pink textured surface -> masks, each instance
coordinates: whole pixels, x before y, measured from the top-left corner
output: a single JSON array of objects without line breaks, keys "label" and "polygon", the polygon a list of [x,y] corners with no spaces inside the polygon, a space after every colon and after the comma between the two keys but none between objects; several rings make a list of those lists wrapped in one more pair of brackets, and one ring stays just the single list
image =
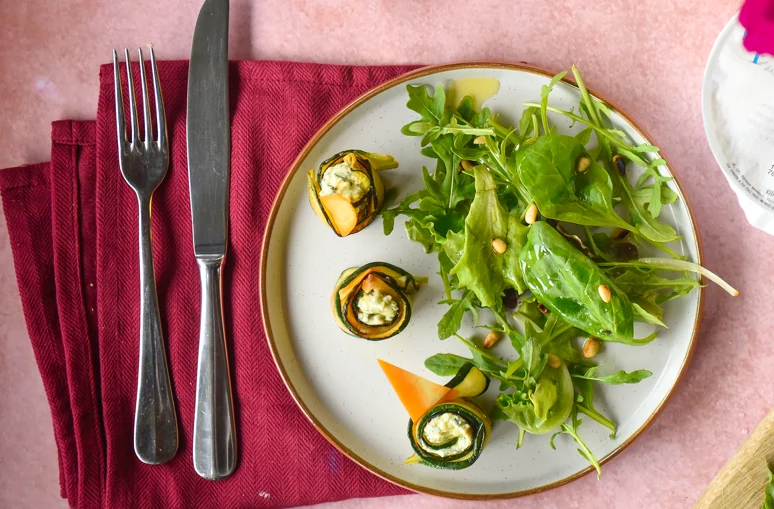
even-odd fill
[{"label": "pink textured surface", "polygon": [[[741,289],[743,296],[732,300],[716,288],[708,288],[704,322],[696,354],[681,387],[656,423],[620,456],[607,465],[601,482],[589,476],[564,487],[514,502],[468,503],[417,496],[410,501],[417,508],[521,507],[526,508],[634,507],[689,508],[716,472],[772,404],[774,345],[770,340],[772,300],[768,262],[774,255],[774,239],[748,225],[712,158],[702,130],[699,97],[703,67],[713,41],[739,4],[728,0],[685,0],[676,7],[665,0],[618,0],[593,4],[576,0],[562,0],[543,6],[524,1],[476,1],[449,8],[449,3],[385,0],[378,2],[341,2],[334,0],[232,1],[232,59],[282,59],[339,63],[383,64],[480,60],[527,61],[554,71],[578,62],[589,85],[631,114],[653,137],[669,157],[693,205],[704,241],[706,264]],[[32,1],[0,3],[0,77],[0,167],[49,159],[50,121],[61,118],[94,118],[98,85],[97,67],[108,60],[111,48],[155,43],[160,58],[187,58],[197,2],[108,1],[84,0],[76,3]],[[24,325],[4,222],[0,222],[0,450],[6,467],[0,475],[0,507],[67,507],[59,497],[58,474],[50,415]],[[331,504],[328,509],[389,508],[406,499],[364,499]]]}]

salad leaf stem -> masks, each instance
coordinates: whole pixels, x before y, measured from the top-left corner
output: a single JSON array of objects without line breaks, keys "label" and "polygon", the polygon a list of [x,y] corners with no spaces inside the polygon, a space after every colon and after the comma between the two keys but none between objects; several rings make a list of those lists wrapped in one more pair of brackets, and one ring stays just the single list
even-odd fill
[{"label": "salad leaf stem", "polygon": [[683,260],[679,260],[664,258],[641,258],[633,262],[605,262],[598,264],[601,267],[628,267],[644,269],[649,268],[659,270],[683,272],[688,271],[697,273],[706,277],[717,284],[732,296],[738,296],[739,292],[717,275],[700,265]]},{"label": "salad leaf stem", "polygon": [[497,320],[501,325],[506,333],[510,333],[513,332],[513,329],[505,316],[500,309],[492,308],[490,309]]},{"label": "salad leaf stem", "polygon": [[656,242],[650,239],[643,235],[638,235],[642,240],[656,248],[664,252],[673,258],[679,260],[685,260],[685,256],[678,253],[670,248],[664,243],[660,242]]},{"label": "salad leaf stem", "polygon": [[590,117],[597,125],[602,126],[603,124],[597,112],[592,99],[581,77],[578,69],[576,65],[572,65],[571,70],[575,79],[581,95],[581,102],[586,105],[587,111]]},{"label": "salad leaf stem", "polygon": [[476,352],[484,358],[488,360],[497,364],[503,365],[505,367],[508,363],[502,359],[480,348],[470,341],[464,338],[458,334],[454,334],[454,336],[467,346],[470,350]]},{"label": "salad leaf stem", "polygon": [[603,255],[597,246],[589,227],[587,225],[583,225],[583,229],[590,247],[595,256],[601,258],[606,259],[606,256]]},{"label": "salad leaf stem", "polygon": [[[579,122],[592,128],[599,135],[605,138],[609,141],[621,147],[623,153],[631,160],[642,167],[646,167],[648,163],[645,159],[639,156],[634,152],[635,148],[625,143],[621,138],[611,134],[609,130],[597,125],[592,121],[584,118],[572,112],[551,106],[547,106],[547,111],[561,114],[576,122]],[[540,107],[540,104],[527,102],[521,105],[531,107]]]},{"label": "salad leaf stem", "polygon": [[598,423],[612,431],[611,438],[614,437],[617,430],[616,424],[594,408],[590,408],[586,406],[581,403],[576,403],[577,409]]},{"label": "salad leaf stem", "polygon": [[445,268],[443,263],[439,263],[440,269],[439,274],[442,280],[445,292],[446,300],[449,301],[453,299],[451,291],[451,285],[448,274]]},{"label": "salad leaf stem", "polygon": [[597,472],[598,480],[601,476],[601,467],[596,457],[579,435],[577,430],[583,421],[577,418],[578,408],[577,403],[573,408],[570,421],[562,424],[561,429],[552,436],[550,442],[550,446],[555,450],[554,439],[561,434],[567,434],[571,436],[578,446],[577,452],[594,466]]}]

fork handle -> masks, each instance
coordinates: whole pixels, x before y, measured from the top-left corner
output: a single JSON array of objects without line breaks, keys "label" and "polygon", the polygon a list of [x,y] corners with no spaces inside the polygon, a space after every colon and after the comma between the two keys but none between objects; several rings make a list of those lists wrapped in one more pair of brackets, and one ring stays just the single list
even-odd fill
[{"label": "fork handle", "polygon": [[223,317],[222,300],[222,274],[224,257],[197,257],[201,282],[201,306],[197,390],[194,426],[193,448],[194,468],[199,475],[210,480],[222,479],[233,472],[236,462],[236,438],[235,421]]},{"label": "fork handle", "polygon": [[141,306],[139,371],[134,429],[134,446],[137,457],[145,463],[158,464],[166,462],[176,454],[178,443],[178,428],[160,320],[160,315],[155,280],[151,240],[151,226],[150,197],[139,196],[139,222]]}]

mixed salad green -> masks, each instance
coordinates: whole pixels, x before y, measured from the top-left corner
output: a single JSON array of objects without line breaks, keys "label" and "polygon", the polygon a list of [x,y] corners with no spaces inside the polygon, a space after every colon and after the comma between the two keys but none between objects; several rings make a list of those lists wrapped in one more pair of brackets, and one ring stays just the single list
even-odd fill
[{"label": "mixed salad green", "polygon": [[[625,133],[611,126],[609,107],[590,96],[576,67],[571,68],[582,98],[577,111],[557,109],[548,103],[553,88],[567,73],[558,74],[541,91],[541,103],[527,103],[517,127],[506,125],[487,108],[475,111],[473,98],[466,96],[457,104],[448,104],[444,87],[408,86],[408,107],[421,116],[401,129],[405,135],[420,137],[421,154],[436,160],[435,170],[422,168],[424,187],[382,212],[385,235],[393,232],[396,216],[405,216],[406,235],[437,256],[448,309],[438,324],[439,339],[455,337],[469,348],[470,358],[442,352],[427,359],[424,366],[439,376],[453,375],[468,361],[499,382],[500,392],[490,417],[513,422],[519,429],[518,447],[527,433],[552,435],[569,434],[578,445],[578,452],[600,471],[597,459],[578,434],[582,414],[615,432],[616,424],[594,407],[594,384],[634,384],[652,375],[647,370],[601,374],[592,359],[601,340],[639,346],[654,340],[657,334],[635,338],[634,323],[638,321],[664,327],[664,304],[702,285],[691,273],[704,275],[734,295],[738,292],[708,270],[685,260],[668,245],[681,239],[673,227],[659,219],[663,206],[679,199],[657,168],[666,164],[652,144],[632,145]],[[497,356],[475,339],[459,334],[465,313],[471,313],[475,324],[509,340],[515,352],[511,359]],[[548,111],[585,126],[575,137],[561,134],[549,123]],[[656,258],[638,256],[644,246],[654,246],[667,256]],[[626,174],[629,163],[645,170],[633,185]],[[496,324],[483,325],[480,310],[489,309]],[[575,347],[574,339],[591,338],[591,348]]]}]

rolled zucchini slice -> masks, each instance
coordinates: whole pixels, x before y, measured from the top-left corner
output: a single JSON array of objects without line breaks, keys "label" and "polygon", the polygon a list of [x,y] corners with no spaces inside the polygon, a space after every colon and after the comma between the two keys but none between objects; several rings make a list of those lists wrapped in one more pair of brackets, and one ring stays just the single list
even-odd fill
[{"label": "rolled zucchini slice", "polygon": [[392,156],[355,150],[348,150],[340,152],[325,160],[316,172],[313,168],[307,173],[309,201],[316,215],[340,237],[356,233],[372,222],[384,204],[384,186],[378,171],[398,167],[397,163]]},{"label": "rolled zucchini slice", "polygon": [[473,402],[464,398],[460,398],[449,402],[444,402],[432,407],[415,423],[409,419],[408,435],[415,454],[405,462],[410,464],[421,463],[434,468],[456,470],[467,468],[479,458],[491,435],[491,422],[483,411]]},{"label": "rolled zucchini slice", "polygon": [[491,380],[478,368],[470,362],[465,362],[460,368],[455,376],[445,386],[456,390],[458,397],[467,398],[479,396],[485,392],[488,388]]},{"label": "rolled zucchini slice", "polygon": [[415,277],[402,269],[386,262],[373,262],[360,267],[347,269],[340,275],[331,298],[332,311],[337,323],[342,330],[352,335],[369,340],[383,340],[400,333],[407,325],[411,316],[411,297],[428,279],[423,277]]}]

